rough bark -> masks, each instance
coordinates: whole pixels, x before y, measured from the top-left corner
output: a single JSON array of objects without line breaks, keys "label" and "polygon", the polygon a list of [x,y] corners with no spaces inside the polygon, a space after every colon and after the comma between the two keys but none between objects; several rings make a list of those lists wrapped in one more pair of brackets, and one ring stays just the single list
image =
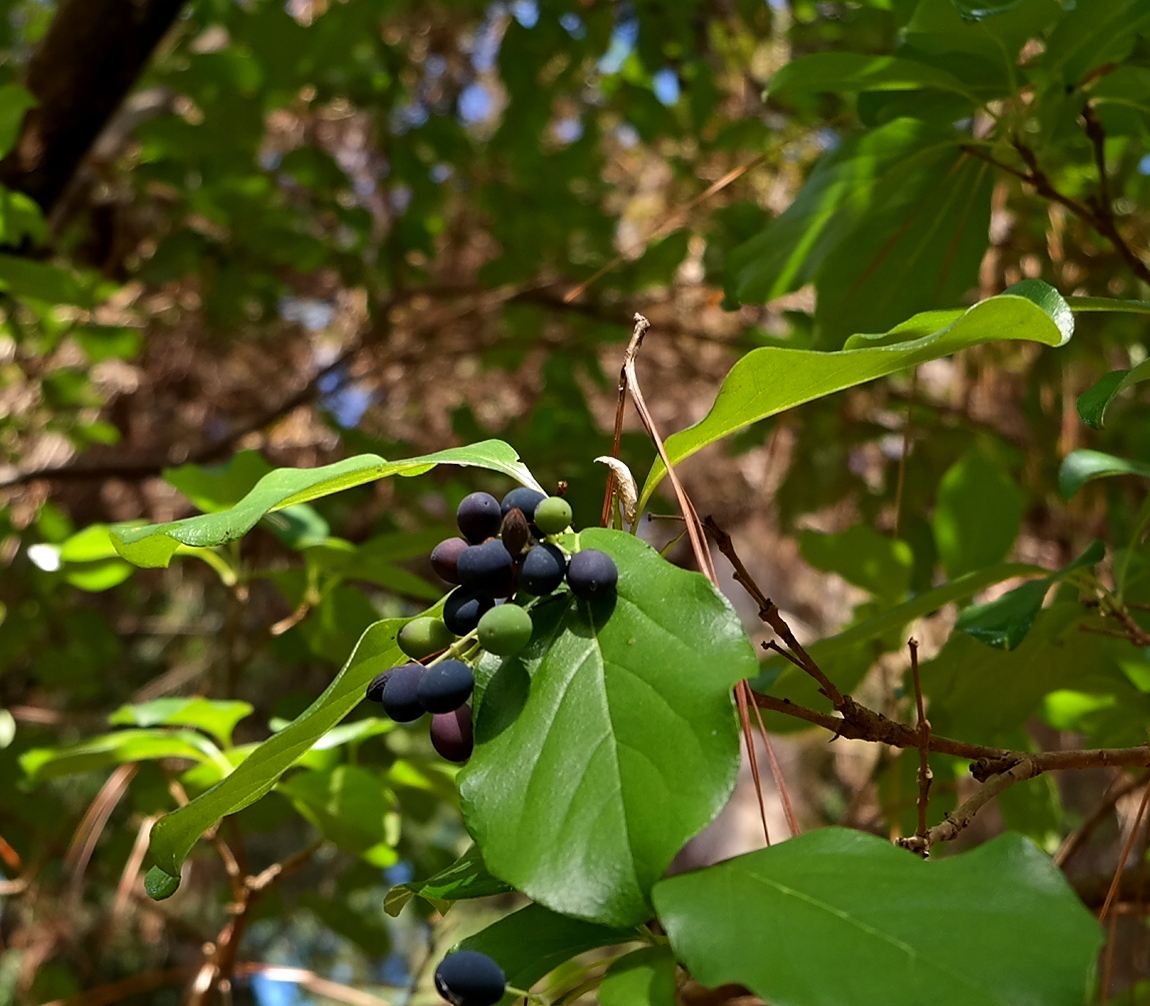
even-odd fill
[{"label": "rough bark", "polygon": [[0,162],[0,184],[30,195],[48,215],[91,146],[140,75],[161,40],[187,0],[64,0],[32,59],[24,83],[40,104],[27,114],[17,147]]}]

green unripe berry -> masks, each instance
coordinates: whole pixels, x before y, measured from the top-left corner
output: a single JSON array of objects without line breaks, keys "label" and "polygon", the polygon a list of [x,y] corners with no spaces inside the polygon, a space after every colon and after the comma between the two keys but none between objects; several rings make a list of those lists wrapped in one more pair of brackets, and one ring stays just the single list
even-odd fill
[{"label": "green unripe berry", "polygon": [[499,656],[507,656],[515,654],[525,647],[531,638],[533,627],[531,618],[527,611],[517,605],[508,603],[491,608],[481,617],[477,629],[479,642],[487,651]]},{"label": "green unripe berry", "polygon": [[545,499],[537,505],[534,516],[534,523],[545,534],[558,534],[566,530],[572,523],[573,513],[570,504],[561,497],[552,496]]},{"label": "green unripe berry", "polygon": [[454,642],[455,636],[440,619],[431,617],[418,617],[405,624],[399,631],[397,641],[400,649],[408,656],[417,660],[447,648]]}]

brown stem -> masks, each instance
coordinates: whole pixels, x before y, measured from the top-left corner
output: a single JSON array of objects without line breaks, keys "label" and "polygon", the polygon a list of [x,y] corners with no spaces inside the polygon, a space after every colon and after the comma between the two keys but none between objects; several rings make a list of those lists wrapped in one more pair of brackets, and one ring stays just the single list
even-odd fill
[{"label": "brown stem", "polygon": [[920,676],[918,654],[919,645],[917,640],[911,639],[908,643],[910,652],[912,673],[917,709],[916,731],[920,744],[919,750],[920,760],[918,772],[918,794],[916,802],[918,815],[916,837],[924,838],[928,835],[927,818],[930,790],[933,777],[929,764],[929,756],[931,725],[926,716]]},{"label": "brown stem", "polygon": [[[1112,814],[1115,804],[1122,798],[1150,781],[1150,773],[1141,773],[1134,777],[1121,777],[1120,784],[1112,786],[1099,805],[1083,823],[1080,827],[1067,837],[1054,857],[1055,864],[1064,869],[1067,865],[1087,843],[1095,831]],[[1104,899],[1100,897],[1099,904]]]}]

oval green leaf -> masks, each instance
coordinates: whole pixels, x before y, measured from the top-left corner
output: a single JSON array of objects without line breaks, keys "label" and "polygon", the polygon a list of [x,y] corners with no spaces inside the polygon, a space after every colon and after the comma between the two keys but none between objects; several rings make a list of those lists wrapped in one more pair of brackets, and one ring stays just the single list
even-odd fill
[{"label": "oval green leaf", "polygon": [[1131,369],[1114,371],[1105,375],[1077,399],[1077,410],[1084,423],[1093,429],[1100,430],[1104,427],[1105,414],[1112,401],[1125,389],[1135,384],[1150,379],[1150,359]]},{"label": "oval green leaf", "polygon": [[1059,488],[1064,498],[1069,499],[1088,482],[1096,479],[1118,475],[1134,475],[1142,477],[1150,477],[1150,464],[1118,457],[1102,452],[1086,449],[1078,449],[1073,451],[1064,458],[1059,471]]},{"label": "oval green leaf", "polygon": [[591,528],[580,533],[579,544],[609,553],[620,568],[617,599],[590,605],[562,591],[532,608],[535,634],[526,652],[502,662],[488,657],[481,665],[481,693],[476,701],[476,750],[459,779],[464,816],[491,872],[552,909],[612,926],[636,924],[650,917],[649,892],[685,841],[711,822],[728,799],[739,763],[739,741],[731,689],[738,680],[757,674],[756,658],[734,610],[703,576],[671,566],[646,544],[622,532]]},{"label": "oval green leaf", "polygon": [[[1038,281],[1024,281],[1006,293],[986,300],[965,311],[929,312],[916,316],[879,337],[854,337],[848,347],[863,342],[882,344],[825,353],[776,347],[757,348],[740,359],[727,375],[711,410],[701,422],[666,439],[666,449],[672,464],[677,464],[705,447],[750,424],[799,405],[975,345],[1009,339],[1023,339],[1057,347],[1065,344],[1073,333],[1073,318],[1065,300],[1051,287]],[[640,505],[645,505],[665,474],[665,468],[657,458],[643,488]]]},{"label": "oval green leaf", "polygon": [[513,449],[501,441],[489,440],[466,447],[450,449],[425,456],[390,462],[376,455],[366,454],[314,469],[277,469],[262,477],[241,500],[229,509],[156,525],[112,527],[112,540],[119,554],[140,567],[165,567],[179,546],[208,547],[222,545],[242,537],[265,515],[371,481],[394,475],[412,476],[424,473],[439,464],[481,467],[503,473],[532,488],[540,487]]},{"label": "oval green leaf", "polygon": [[[926,862],[876,836],[830,827],[702,870],[664,880],[654,887],[654,901],[677,956],[704,986],[741,983],[769,1002],[799,1006],[914,1006],[939,1001],[955,1006],[1079,1006],[1088,1000],[1095,958],[1102,941],[1100,928],[1050,859],[1028,840],[1009,833],[959,856]],[[828,966],[828,953],[850,966]]]},{"label": "oval green leaf", "polygon": [[375,675],[406,659],[396,644],[397,634],[405,619],[389,619],[374,623],[363,634],[347,662],[333,681],[314,703],[288,726],[262,743],[225,778],[186,805],[160,819],[152,830],[150,846],[153,859],[169,875],[178,876],[184,860],[197,839],[217,820],[250,805],[271,790],[281,775],[311,749],[313,745],[350,712],[363,698],[365,688]]}]

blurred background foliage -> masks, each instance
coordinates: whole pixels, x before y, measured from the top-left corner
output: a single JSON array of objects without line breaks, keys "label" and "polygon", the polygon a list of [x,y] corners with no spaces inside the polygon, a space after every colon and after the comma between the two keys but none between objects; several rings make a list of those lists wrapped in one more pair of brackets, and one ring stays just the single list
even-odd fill
[{"label": "blurred background foliage", "polygon": [[[654,323],[639,364],[650,406],[665,435],[701,418],[731,363],[758,345],[838,349],[850,333],[884,331],[917,311],[966,305],[1030,277],[1071,296],[1145,297],[1150,226],[1150,6],[1140,0],[965,2],[961,0],[511,0],[148,0],[134,23],[123,0],[0,0],[0,605],[0,1003],[41,1004],[111,985],[116,998],[175,1003],[228,914],[225,862],[204,843],[171,902],[149,904],[140,885],[147,831],[156,816],[220,777],[220,762],[300,712],[327,683],[370,621],[420,610],[441,591],[425,560],[466,492],[510,488],[488,473],[456,469],[356,489],[268,519],[238,547],[186,557],[165,570],[131,571],[100,527],[121,520],[161,521],[230,505],[274,465],[316,465],[368,450],[392,459],[494,436],[510,442],[547,488],[567,480],[578,524],[598,523],[620,355],[636,310]],[[821,637],[960,574],[1009,557],[1059,570],[1100,537],[1120,560],[1128,600],[1150,603],[1141,482],[1129,477],[1090,485],[1067,503],[1058,493],[1059,460],[1079,446],[1150,461],[1150,412],[1138,387],[1116,400],[1103,431],[1082,425],[1074,401],[1101,376],[1147,358],[1142,316],[1079,313],[1076,337],[1058,352],[1019,342],[980,347],[774,418],[692,458],[681,471],[698,509],[731,531],[748,566],[807,640]],[[403,987],[426,968],[430,906],[384,916],[387,889],[451,863],[464,843],[451,772],[421,739],[366,717],[218,833],[246,871],[257,872],[325,837],[331,840],[249,912],[234,998],[264,1004],[339,1001],[333,987]],[[1150,658],[1129,643],[1073,635],[1056,606],[1040,617],[1024,660],[1051,672],[998,704],[999,663],[1023,658],[950,634],[950,605],[917,623],[935,725],[975,741],[1021,747],[1144,742]],[[914,761],[798,737],[785,751],[805,820],[896,833],[913,813]],[[1053,851],[1121,774],[1018,786],[974,841],[1007,822]],[[853,669],[872,705],[905,715],[901,642],[891,638]],[[1119,800],[1075,865],[1086,882],[1113,867],[1133,810]],[[1137,914],[1121,933],[1128,986],[1147,943]],[[641,475],[655,454],[629,419],[621,456]],[[260,974],[262,964],[310,973],[311,992]],[[110,719],[157,735],[104,739]],[[675,532],[654,521],[642,533],[663,545]],[[758,640],[754,605],[731,591]],[[102,18],[108,38],[95,46],[87,18]],[[1113,669],[1082,679],[1083,661]],[[937,800],[963,784],[940,778]]]}]

